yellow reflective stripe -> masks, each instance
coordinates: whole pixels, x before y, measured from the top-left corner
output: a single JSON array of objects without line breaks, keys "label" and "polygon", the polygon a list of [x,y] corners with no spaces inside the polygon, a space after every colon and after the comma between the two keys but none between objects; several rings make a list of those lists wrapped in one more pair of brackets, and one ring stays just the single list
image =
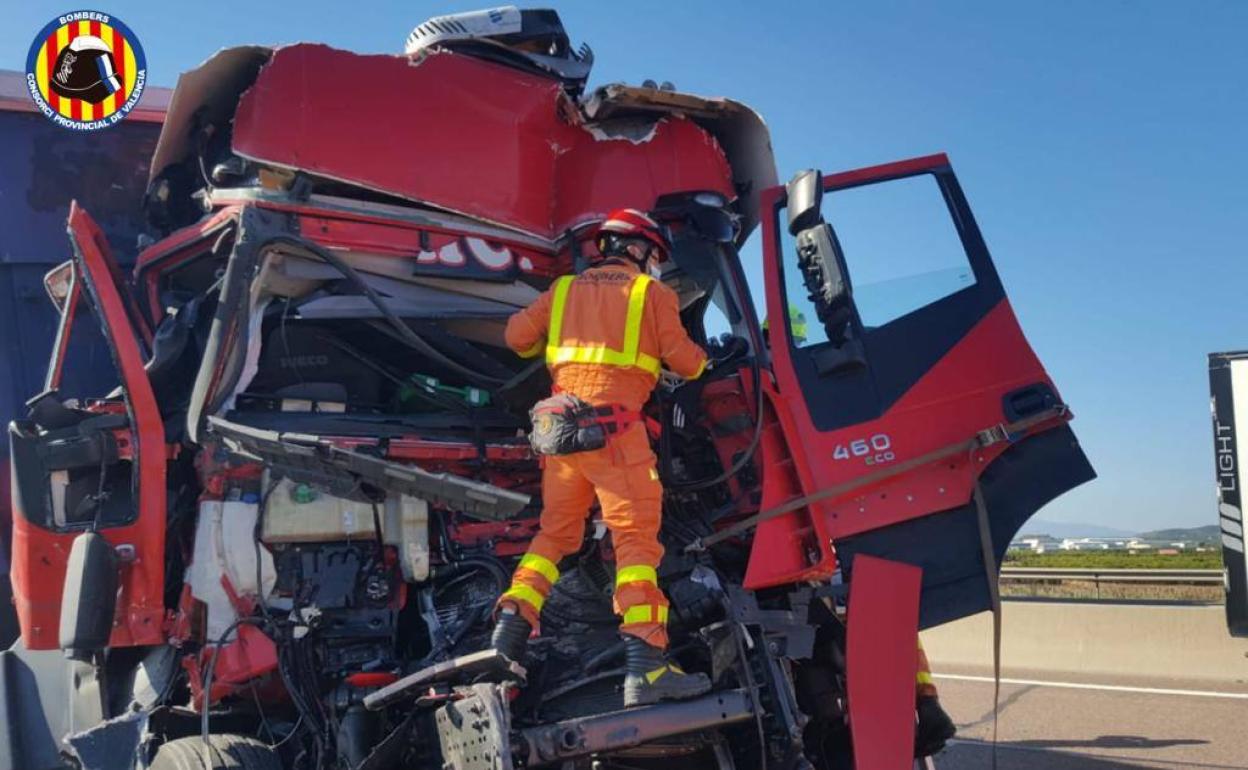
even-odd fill
[{"label": "yellow reflective stripe", "polygon": [[517,353],[518,356],[525,359],[532,358],[541,353],[547,344],[544,340],[540,340],[531,347],[523,351]]},{"label": "yellow reflective stripe", "polygon": [[556,565],[550,560],[537,554],[531,553],[526,553],[517,566],[531,570],[540,574],[548,580],[552,585],[558,581],[560,574]]},{"label": "yellow reflective stripe", "polygon": [[920,685],[931,685],[934,683],[931,673],[926,671],[918,671],[916,675],[916,683]]},{"label": "yellow reflective stripe", "polygon": [[650,276],[641,274],[634,279],[630,292],[625,329],[624,345],[621,352],[624,358],[628,359],[628,364],[636,364],[638,360],[638,354],[645,299],[648,286],[651,280]]},{"label": "yellow reflective stripe", "polygon": [[656,358],[643,353],[639,353],[635,362],[633,365],[657,377],[661,368],[660,360]]},{"label": "yellow reflective stripe", "polygon": [[652,622],[652,607],[649,605],[639,605],[627,609],[623,614],[622,620],[623,624],[636,624]]},{"label": "yellow reflective stripe", "polygon": [[699,365],[696,372],[688,379],[695,380],[701,377],[705,372],[709,362],[709,358],[704,358]]},{"label": "yellow reflective stripe", "polygon": [[545,601],[545,597],[538,591],[528,586],[522,585],[513,585],[509,590],[504,593],[500,599],[513,599],[524,602],[532,606],[536,611],[540,612]]},{"label": "yellow reflective stripe", "polygon": [[547,363],[554,363],[553,358],[557,355],[562,339],[562,321],[566,306],[568,291],[573,280],[573,276],[563,276],[555,280],[550,316],[546,351]]},{"label": "yellow reflective stripe", "polygon": [[547,349],[547,365],[563,363],[580,363],[639,368],[657,377],[660,370],[660,360],[645,354],[640,354],[634,359],[626,357],[621,353],[602,346],[563,347],[552,350],[548,345]]},{"label": "yellow reflective stripe", "polygon": [[657,586],[657,573],[655,568],[647,565],[635,565],[627,567],[618,570],[615,583],[617,587],[627,583],[640,582],[648,583]]},{"label": "yellow reflective stripe", "polygon": [[630,290],[625,323],[623,347],[619,350],[611,349],[605,345],[583,346],[562,346],[562,321],[566,307],[568,291],[573,279],[570,275],[556,279],[552,301],[548,339],[546,346],[546,361],[548,365],[564,363],[579,363],[639,368],[658,377],[660,362],[657,358],[639,352],[639,348],[647,287],[653,279],[647,275],[639,275],[633,281]]},{"label": "yellow reflective stripe", "polygon": [[648,672],[645,675],[648,682],[652,684],[670,669],[665,665],[661,667]]},{"label": "yellow reflective stripe", "polygon": [[649,605],[636,605],[625,610],[622,617],[623,625],[650,623],[666,624],[668,620],[669,609],[665,606]]}]

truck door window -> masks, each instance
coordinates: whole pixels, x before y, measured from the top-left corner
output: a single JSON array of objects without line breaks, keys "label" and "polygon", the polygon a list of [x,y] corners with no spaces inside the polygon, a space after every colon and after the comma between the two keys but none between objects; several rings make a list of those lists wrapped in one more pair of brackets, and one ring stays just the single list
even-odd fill
[{"label": "truck door window", "polygon": [[[922,175],[826,192],[822,208],[824,219],[831,225],[847,266],[859,319],[865,329],[879,327],[975,284],[975,276],[941,190],[934,176]],[[792,341],[798,348],[818,345],[829,341],[797,270],[786,269],[785,278]],[[786,261],[796,253],[796,242],[786,229],[781,230]]]}]

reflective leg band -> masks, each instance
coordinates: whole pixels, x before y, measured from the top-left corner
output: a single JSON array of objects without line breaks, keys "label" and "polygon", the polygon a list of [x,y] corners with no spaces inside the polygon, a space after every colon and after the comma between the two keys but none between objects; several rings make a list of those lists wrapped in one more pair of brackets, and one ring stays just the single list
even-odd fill
[{"label": "reflective leg band", "polygon": [[665,606],[651,605],[639,605],[628,608],[623,614],[622,620],[624,625],[651,623],[666,624],[668,620],[669,608]]},{"label": "reflective leg band", "polygon": [[618,570],[615,582],[617,588],[627,583],[642,582],[651,584],[657,586],[657,573],[655,567],[644,565],[635,565],[622,568]]},{"label": "reflective leg band", "polygon": [[528,586],[522,585],[514,585],[500,597],[500,601],[510,599],[525,602],[531,606],[540,613],[546,597],[536,590]]},{"label": "reflective leg band", "polygon": [[558,581],[560,574],[556,565],[550,560],[537,554],[531,553],[527,553],[521,560],[518,567],[530,570],[543,576],[552,585]]}]

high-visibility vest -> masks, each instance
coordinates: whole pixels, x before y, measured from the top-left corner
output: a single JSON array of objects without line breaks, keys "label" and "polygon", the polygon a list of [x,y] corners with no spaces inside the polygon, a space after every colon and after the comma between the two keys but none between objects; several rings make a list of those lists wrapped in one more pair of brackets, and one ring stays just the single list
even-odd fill
[{"label": "high-visibility vest", "polygon": [[622,349],[610,349],[606,344],[592,345],[562,345],[562,325],[569,290],[574,280],[574,276],[563,276],[557,279],[554,286],[546,351],[546,362],[548,366],[564,363],[579,363],[626,367],[637,367],[657,377],[660,370],[660,362],[657,358],[640,352],[639,348],[647,289],[652,278],[644,273],[634,278],[630,286]]}]

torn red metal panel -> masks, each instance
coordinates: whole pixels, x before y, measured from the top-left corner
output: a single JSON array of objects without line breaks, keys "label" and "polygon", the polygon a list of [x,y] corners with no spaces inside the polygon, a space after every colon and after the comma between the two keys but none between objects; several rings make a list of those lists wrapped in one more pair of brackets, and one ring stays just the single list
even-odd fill
[{"label": "torn red metal panel", "polygon": [[625,138],[608,138],[597,132],[579,130],[573,147],[559,158],[556,176],[554,224],[558,232],[583,222],[600,220],[617,207],[632,207],[650,210],[659,195],[676,191],[705,190],[717,192],[731,200],[736,196],[731,182],[732,172],[721,148],[710,134],[690,120],[683,118],[667,118],[660,121],[643,142]]},{"label": "torn red metal panel", "polygon": [[553,239],[573,225],[619,205],[651,207],[658,195],[676,190],[713,190],[734,198],[729,167],[721,149],[709,134],[688,120],[667,120],[640,141],[594,133],[569,121],[576,109],[555,81],[458,54],[441,53],[420,59],[381,55],[365,56],[310,43],[277,49],[241,99],[235,116],[233,147],[238,154],[270,164],[307,171]]},{"label": "torn red metal panel", "polygon": [[850,723],[854,748],[855,766],[858,770],[907,770],[913,766],[915,718],[914,707],[918,636],[917,628],[922,570],[908,564],[862,555],[855,560],[848,607],[847,640],[847,682]]},{"label": "torn red metal panel", "polygon": [[182,664],[189,674],[192,703],[203,709],[205,674],[214,654],[218,660],[213,667],[213,678],[211,689],[207,694],[209,703],[215,703],[237,691],[240,686],[278,669],[278,652],[275,643],[261,630],[250,624],[239,625],[233,640],[221,647],[202,649],[197,656],[189,655],[183,658]]}]

